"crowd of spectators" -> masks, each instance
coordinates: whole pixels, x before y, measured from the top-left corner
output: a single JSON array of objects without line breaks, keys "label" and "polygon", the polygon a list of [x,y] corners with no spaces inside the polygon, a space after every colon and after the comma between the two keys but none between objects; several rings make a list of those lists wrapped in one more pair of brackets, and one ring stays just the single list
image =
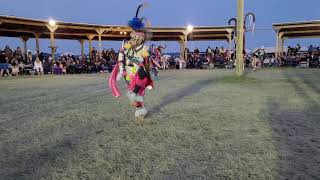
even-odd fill
[{"label": "crowd of spectators", "polygon": [[294,47],[290,47],[289,45],[287,52],[284,52],[280,54],[276,59],[276,57],[274,53],[266,53],[263,48],[258,49],[257,51],[253,53],[253,59],[250,63],[250,58],[247,58],[246,63],[247,67],[248,66],[252,65],[253,68],[270,67],[297,67],[312,68],[316,68],[320,67],[320,47],[315,47],[311,45],[307,50],[302,50],[302,49],[299,43]]},{"label": "crowd of spectators", "polygon": [[204,51],[206,52],[202,52],[197,48],[196,47],[192,53],[189,49],[186,49],[188,55],[185,63],[185,67],[188,69],[198,69],[217,68],[223,68],[227,67],[232,68],[233,66],[233,62],[232,58],[233,56],[233,52],[225,49],[224,47],[217,48],[211,48],[210,46]]},{"label": "crowd of spectators", "polygon": [[[32,55],[31,52],[24,53],[19,46],[14,50],[7,46],[2,51],[0,48],[0,76],[16,76],[24,74],[35,74],[39,75],[46,74],[71,74],[90,73],[111,72],[117,60],[117,53],[112,49],[104,49],[101,54],[93,48],[89,56],[79,56],[68,54],[63,54],[58,57],[52,58],[50,55],[43,53]],[[162,69],[185,69],[183,68],[190,69],[235,68],[235,52],[227,50],[223,47],[212,48],[209,46],[203,53],[196,47],[192,53],[189,49],[186,49],[187,58],[167,56],[163,52],[165,48],[158,48],[159,51],[155,51],[155,47],[150,53],[154,63],[158,54],[162,57],[157,60],[159,64],[157,66]],[[308,49],[303,51],[300,45],[298,44],[294,47],[288,47],[288,50],[276,57],[274,53],[266,53],[263,47],[252,53],[247,53],[245,56],[245,66],[248,68],[252,68],[255,70],[265,67],[298,67],[315,68],[320,67],[320,47],[316,47],[311,45]]]},{"label": "crowd of spectators", "polygon": [[[297,43],[296,47],[288,47],[288,51],[276,56],[275,52],[265,52],[265,48],[260,48],[254,52],[250,53],[246,53],[244,57],[245,63],[245,68],[252,68],[255,70],[263,68],[274,67],[292,67],[315,68],[320,68],[320,47],[316,47],[311,45],[307,50],[302,50],[301,46]],[[197,47],[192,53],[187,48],[188,56],[187,60],[185,63],[187,69],[196,69],[219,68],[233,68],[236,66],[235,61],[236,57],[234,51],[229,51],[222,47],[220,48],[211,49],[209,45],[205,52],[200,52]]]},{"label": "crowd of spectators", "polygon": [[0,76],[16,76],[24,74],[35,74],[39,75],[46,74],[58,74],[56,75],[65,74],[94,73],[105,72],[111,72],[116,62],[116,52],[112,49],[106,49],[102,51],[101,55],[93,48],[90,56],[86,56],[82,57],[69,54],[63,54],[58,57],[53,58],[49,55],[45,53],[41,53],[33,55],[32,56],[31,52],[25,53],[20,50],[22,49],[18,47],[16,50],[12,50],[8,45],[2,51],[0,48],[0,67],[1,71]]}]

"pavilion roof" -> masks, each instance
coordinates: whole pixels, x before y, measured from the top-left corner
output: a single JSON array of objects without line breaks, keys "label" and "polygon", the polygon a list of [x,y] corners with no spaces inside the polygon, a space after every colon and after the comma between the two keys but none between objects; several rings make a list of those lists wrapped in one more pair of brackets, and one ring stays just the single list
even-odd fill
[{"label": "pavilion roof", "polygon": [[314,20],[316,21],[311,21],[293,22],[283,23],[273,24],[274,29],[280,33],[282,38],[315,38],[320,37],[320,21],[318,20]]},{"label": "pavilion roof", "polygon": [[[101,36],[103,40],[109,40],[120,41],[124,39],[129,37],[131,30],[128,26],[118,25],[104,25],[80,23],[74,23],[58,21],[57,22],[58,29],[55,32],[55,39],[66,39],[75,40],[88,39],[88,36],[94,36],[93,40],[98,40],[98,33],[101,29],[103,32]],[[28,37],[32,38],[36,36],[34,35],[38,33],[40,38],[50,38],[50,31],[47,26],[49,20],[42,20],[11,16],[4,15],[0,15],[0,36],[13,37]],[[219,27],[209,26],[196,26],[193,30],[188,36],[188,40],[192,41],[205,40],[228,40],[230,36],[232,38],[234,37],[232,35],[234,30],[234,26],[223,26]],[[181,40],[187,27],[152,27],[148,29],[152,34],[151,40],[156,41],[176,41]]]}]

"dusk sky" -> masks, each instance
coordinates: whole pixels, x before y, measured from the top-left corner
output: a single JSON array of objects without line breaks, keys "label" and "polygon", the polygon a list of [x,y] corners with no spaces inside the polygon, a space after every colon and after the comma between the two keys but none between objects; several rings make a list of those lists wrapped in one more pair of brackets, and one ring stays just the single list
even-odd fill
[{"label": "dusk sky", "polygon": [[[141,2],[149,2],[149,7],[142,10],[141,15],[148,18],[151,22],[153,26],[185,26],[189,24],[196,26],[226,26],[229,19],[236,16],[236,0],[152,0],[146,1],[124,0],[52,0],[1,0],[0,14],[17,16],[29,18],[46,19],[52,17],[59,21],[88,23],[103,24],[125,25],[128,20],[134,16],[136,8]],[[263,46],[268,47],[275,46],[275,33],[272,29],[272,24],[275,23],[314,20],[320,20],[320,0],[307,0],[303,1],[295,0],[245,0],[245,12],[255,12],[257,21],[256,24],[256,29],[270,29],[262,31],[256,31],[255,34],[248,34],[247,47],[250,49]],[[57,40],[58,52],[69,52],[80,53],[80,45],[77,41],[61,40]],[[210,45],[211,47],[224,45],[227,46],[226,42],[210,41],[200,42],[189,42],[189,47],[192,49],[196,46],[203,50]],[[304,46],[312,44],[318,46],[320,45],[319,39],[293,39],[285,42],[287,46],[299,42]],[[7,43],[13,48],[23,45],[17,38],[8,38],[0,37],[0,46],[2,50]],[[179,52],[179,47],[177,42],[157,42],[164,45],[167,44],[169,52]],[[116,42],[105,41],[103,44],[104,48],[119,48],[120,43]],[[40,40],[41,50],[48,52],[49,40]],[[35,40],[33,39],[28,41],[28,49],[35,51]],[[93,46],[98,46],[96,41]]]}]

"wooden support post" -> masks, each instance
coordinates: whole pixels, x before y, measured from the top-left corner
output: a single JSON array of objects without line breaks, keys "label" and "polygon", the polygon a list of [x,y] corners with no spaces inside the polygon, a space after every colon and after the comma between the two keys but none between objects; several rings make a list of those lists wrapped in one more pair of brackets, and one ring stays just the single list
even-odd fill
[{"label": "wooden support post", "polygon": [[33,33],[36,39],[36,51],[38,56],[40,52],[40,44],[39,39],[42,34],[40,33]]},{"label": "wooden support post", "polygon": [[187,31],[183,31],[183,36],[180,36],[181,41],[182,39],[184,49],[182,50],[184,51],[183,53],[183,57],[186,61],[188,57],[188,55],[186,49],[187,47],[188,49],[188,36],[190,32],[186,30]]},{"label": "wooden support post", "polygon": [[83,40],[77,40],[80,42],[81,46],[81,57],[84,58],[84,46],[85,40],[81,39]]},{"label": "wooden support post", "polygon": [[102,34],[107,30],[103,28],[98,28],[97,30],[96,28],[96,32],[98,33],[99,49],[99,57],[101,60],[102,56]]},{"label": "wooden support post", "polygon": [[49,30],[50,30],[50,34],[51,46],[48,47],[51,49],[51,55],[53,60],[55,60],[55,53],[57,49],[56,45],[55,47],[54,37],[54,33],[58,27],[58,25],[54,25],[54,26],[48,24],[46,25]]},{"label": "wooden support post", "polygon": [[231,52],[232,48],[232,35],[230,35],[232,34],[228,35],[228,40],[229,52]]},{"label": "wooden support post", "polygon": [[238,76],[242,76],[244,73],[244,56],[243,52],[244,44],[243,37],[244,39],[244,0],[238,0],[238,5],[237,9],[238,13],[237,22],[237,40],[236,59],[236,73]]},{"label": "wooden support post", "polygon": [[87,36],[89,44],[89,57],[90,61],[92,57],[92,39],[96,36],[92,34],[88,34]]},{"label": "wooden support post", "polygon": [[24,59],[27,60],[27,41],[28,41],[30,37],[26,36],[21,36],[23,37],[19,37],[23,43],[24,45]]},{"label": "wooden support post", "polygon": [[284,51],[284,44],[285,38],[283,37],[281,37],[280,41],[281,43],[281,45],[280,48],[282,54]]},{"label": "wooden support post", "polygon": [[276,35],[276,51],[275,54],[277,59],[280,54],[280,49],[279,42],[280,44],[279,37],[279,33],[277,30]]},{"label": "wooden support post", "polygon": [[188,35],[185,35],[184,38],[185,38],[184,41],[184,59],[186,60],[188,57],[188,52],[186,50],[188,47]]},{"label": "wooden support post", "polygon": [[51,55],[53,60],[55,60],[55,53],[57,49],[56,45],[55,47],[54,36],[54,32],[50,32],[50,36],[51,44],[50,49],[51,47]]},{"label": "wooden support post", "polygon": [[185,49],[184,42],[181,40],[179,41],[178,42],[180,46],[180,58],[184,58]]},{"label": "wooden support post", "polygon": [[282,32],[277,32],[276,39],[276,57],[277,57],[283,53],[284,51],[284,36],[283,38],[284,33]]}]

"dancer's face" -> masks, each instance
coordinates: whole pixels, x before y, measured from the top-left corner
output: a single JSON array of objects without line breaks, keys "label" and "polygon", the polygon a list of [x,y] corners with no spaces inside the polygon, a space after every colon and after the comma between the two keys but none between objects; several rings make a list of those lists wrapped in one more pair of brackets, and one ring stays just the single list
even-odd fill
[{"label": "dancer's face", "polygon": [[134,33],[132,33],[131,36],[130,42],[131,46],[135,47],[141,45],[143,43],[144,39],[143,37],[139,36]]}]

